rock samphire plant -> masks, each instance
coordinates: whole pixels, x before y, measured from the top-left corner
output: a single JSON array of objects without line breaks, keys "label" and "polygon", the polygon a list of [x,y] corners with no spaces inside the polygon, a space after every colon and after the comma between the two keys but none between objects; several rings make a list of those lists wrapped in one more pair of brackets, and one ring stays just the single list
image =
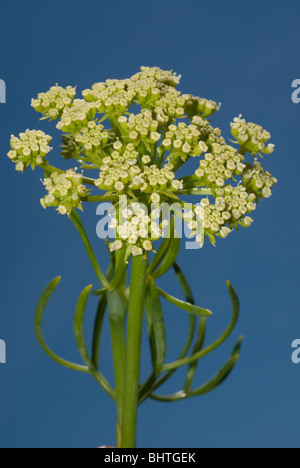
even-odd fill
[{"label": "rock samphire plant", "polygon": [[[57,121],[56,128],[62,132],[62,157],[75,164],[66,171],[50,165],[46,158],[51,151],[51,137],[40,130],[27,130],[18,136],[12,136],[9,157],[19,173],[36,166],[44,172],[43,184],[47,193],[41,201],[42,208],[53,207],[72,222],[80,235],[100,285],[93,293],[99,298],[91,350],[86,345],[83,325],[86,305],[93,286],[88,286],[80,295],[75,312],[74,327],[75,337],[84,365],[79,365],[63,360],[51,351],[44,341],[41,330],[43,311],[61,278],[54,279],[43,292],[36,309],[35,326],[38,340],[48,355],[60,364],[74,370],[90,374],[117,404],[117,448],[135,448],[138,405],[148,398],[167,402],[185,399],[212,391],[228,377],[239,357],[241,338],[237,343],[230,358],[213,379],[197,388],[193,384],[198,361],[225,342],[235,327],[239,313],[239,300],[231,284],[227,283],[233,309],[232,320],[228,328],[216,342],[204,347],[206,327],[211,311],[196,306],[186,278],[176,261],[180,245],[179,220],[194,241],[202,246],[207,238],[214,246],[217,238],[226,238],[234,228],[249,227],[253,221],[250,215],[262,199],[270,197],[272,188],[277,181],[262,166],[260,157],[273,153],[274,145],[269,144],[270,134],[262,128],[239,117],[230,125],[234,140],[229,147],[219,129],[211,126],[210,117],[220,108],[215,102],[179,92],[177,88],[181,77],[169,71],[143,67],[140,72],[128,79],[97,83],[82,92],[82,99],[76,99],[76,88],[55,86],[32,101],[32,107],[46,119]],[[115,231],[115,238],[108,244],[111,262],[105,275],[99,264],[78,212],[87,203],[111,202],[110,229]],[[187,313],[189,328],[187,341],[177,360],[165,364],[167,343],[161,297]],[[115,379],[114,388],[101,373],[99,365],[99,349],[102,324],[107,312],[110,326]],[[140,382],[141,341],[144,316],[148,331],[153,367],[152,373],[144,383]],[[171,395],[163,396],[156,391],[183,365],[187,370],[184,389]],[[177,299],[161,289],[156,282],[174,268],[185,300]],[[94,178],[86,177],[86,171],[95,174]],[[185,175],[192,166],[191,161],[195,164],[191,174]]]}]

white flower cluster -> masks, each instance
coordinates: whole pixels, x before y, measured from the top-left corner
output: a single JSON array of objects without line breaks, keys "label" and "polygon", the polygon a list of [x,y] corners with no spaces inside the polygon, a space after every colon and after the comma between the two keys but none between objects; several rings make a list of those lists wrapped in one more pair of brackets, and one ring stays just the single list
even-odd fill
[{"label": "white flower cluster", "polygon": [[99,148],[103,148],[108,142],[110,138],[110,134],[109,131],[104,130],[104,126],[101,124],[97,124],[94,120],[89,122],[87,126],[81,129],[80,133],[75,135],[75,142],[81,146],[83,150],[83,152],[87,157],[92,156],[96,153]]},{"label": "white flower cluster", "polygon": [[60,117],[64,109],[71,106],[73,101],[76,94],[76,88],[69,86],[67,88],[63,88],[59,86],[52,86],[48,92],[38,94],[38,99],[32,99],[31,105],[35,110],[51,120],[55,120],[56,118]]},{"label": "white flower cluster", "polygon": [[241,175],[246,166],[241,162],[244,161],[244,157],[237,153],[236,149],[230,146],[213,143],[211,146],[211,153],[206,153],[205,158],[200,161],[200,167],[196,170],[195,174],[203,186],[206,186],[210,188],[217,187],[224,187],[227,180],[232,179],[234,176]]},{"label": "white flower cluster", "polygon": [[185,112],[189,117],[200,116],[207,118],[211,116],[220,109],[220,103],[219,106],[216,102],[202,98],[196,97],[192,95],[184,95],[182,96],[185,100]]},{"label": "white flower cluster", "polygon": [[[251,226],[252,220],[248,215],[256,208],[257,200],[270,197],[277,180],[259,164],[255,156],[274,152],[274,145],[268,143],[272,135],[260,126],[247,122],[240,117],[235,119],[231,126],[232,133],[240,146],[238,150],[227,144],[219,128],[214,128],[208,120],[220,107],[216,102],[188,94],[183,94],[176,89],[181,77],[171,71],[165,71],[155,67],[142,67],[140,72],[130,78],[121,80],[115,79],[96,84],[82,92],[83,99],[75,99],[76,89],[70,86],[66,88],[55,86],[32,101],[32,106],[50,120],[59,119],[56,127],[64,133],[61,155],[68,159],[77,159],[83,168],[99,171],[98,179],[85,179],[86,183],[106,192],[105,200],[116,195],[125,195],[133,201],[148,205],[163,203],[169,204],[175,200],[181,206],[186,203],[181,197],[190,195],[211,196],[215,201],[206,199],[183,215],[192,231],[201,231],[201,224],[197,220],[204,209],[204,232],[214,244],[216,236],[225,238],[234,228]],[[50,137],[41,132],[27,130],[20,138],[12,137],[9,158],[15,163],[18,171],[38,165],[53,173],[44,183],[49,193],[41,202],[44,207],[55,206],[61,214],[69,214],[74,207],[81,208],[81,201],[94,201],[103,197],[86,197],[88,192],[83,183],[83,176],[72,169],[64,173],[42,162],[50,150]],[[152,240],[149,229],[144,226],[147,216],[136,206],[130,210],[124,223],[112,222],[117,229],[118,238],[111,246],[112,251],[128,246],[134,256],[153,249]],[[196,165],[185,177],[175,175],[190,158],[198,158]],[[255,157],[254,163],[248,164],[244,155],[248,152]],[[161,238],[161,227],[156,227],[154,238]],[[196,238],[203,242],[202,231]],[[115,201],[115,208],[120,209],[120,203]],[[155,226],[151,220],[150,227],[152,232]]]},{"label": "white flower cluster", "polygon": [[273,153],[275,146],[272,144],[265,145],[271,139],[271,134],[265,130],[260,126],[253,123],[248,123],[240,116],[239,118],[235,118],[233,123],[231,123],[231,128],[232,134],[236,139],[241,146],[241,147],[246,153],[247,151],[254,156],[260,153],[269,154]]},{"label": "white flower cluster", "polygon": [[176,74],[171,71],[165,71],[157,67],[145,67],[141,67],[141,72],[138,73],[131,78],[132,81],[138,81],[143,80],[148,78],[156,80],[158,82],[175,88],[180,82],[181,76]]},{"label": "white flower cluster", "polygon": [[185,115],[185,99],[182,97],[180,92],[170,87],[167,92],[161,95],[160,99],[153,103],[153,110],[155,114],[158,121],[162,124],[166,125],[177,118],[183,118]]},{"label": "white flower cluster", "polygon": [[146,166],[143,167],[143,176],[142,176],[145,181],[141,189],[144,193],[151,193],[155,192],[160,193],[176,192],[182,189],[183,185],[181,181],[175,179],[176,177],[174,171],[173,173],[174,166],[170,164],[166,164],[161,170],[156,165]]},{"label": "white flower cluster", "polygon": [[135,81],[131,79],[131,88],[135,95],[133,102],[147,109],[153,109],[156,103],[160,98],[164,94],[168,88],[157,81],[153,78],[146,78],[141,75],[140,79]]},{"label": "white flower cluster", "polygon": [[10,143],[12,150],[8,152],[8,156],[16,165],[16,171],[23,172],[29,165],[34,169],[36,165],[42,165],[45,157],[52,149],[49,144],[52,139],[53,138],[41,131],[31,130],[26,130],[26,133],[19,133],[19,138],[13,135],[12,134]]},{"label": "white flower cluster", "polygon": [[138,163],[139,152],[134,151],[134,145],[130,144],[123,146],[120,142],[114,144],[115,151],[110,156],[103,159],[99,179],[95,180],[95,185],[101,190],[122,194],[128,192],[129,190],[147,194],[151,194],[155,193],[167,196],[172,194],[183,188],[182,182],[176,180],[172,165],[167,164],[161,169],[155,165],[151,165],[151,158],[147,155],[141,156],[141,163]]},{"label": "white flower cluster", "polygon": [[[248,215],[256,209],[256,198],[255,194],[248,194],[246,188],[241,185],[237,187],[232,187],[231,185],[227,185],[222,189],[216,189],[215,204],[212,204],[208,198],[202,200],[201,205],[204,210],[204,227],[205,235],[209,237],[210,241],[215,245],[215,236],[223,238],[227,237],[234,227],[238,229],[238,226],[249,227],[253,221]],[[197,208],[195,213],[197,215]]]},{"label": "white flower cluster", "polygon": [[98,112],[105,114],[112,114],[121,115],[129,108],[135,97],[135,93],[132,88],[130,80],[108,80],[104,83],[97,83],[93,85],[92,89],[86,89],[81,93],[86,101],[91,103],[96,101]]},{"label": "white flower cluster", "polygon": [[276,178],[272,177],[270,173],[266,171],[264,171],[262,165],[258,161],[254,161],[254,165],[247,163],[244,171],[242,176],[244,184],[248,191],[256,194],[258,198],[267,198],[271,197],[272,193],[272,189],[274,185],[278,182]]},{"label": "white flower cluster", "polygon": [[136,188],[140,179],[139,175],[142,171],[140,167],[137,164],[137,159],[128,159],[121,155],[117,151],[112,154],[112,157],[103,158],[101,170],[99,177],[95,182],[95,186],[102,190],[112,192],[116,192],[120,194],[126,192],[130,187],[133,188],[133,183]]},{"label": "white flower cluster", "polygon": [[188,126],[188,125],[183,122],[179,122],[178,126],[174,125],[170,125],[163,141],[162,145],[165,149],[171,153],[170,157],[174,157],[179,156],[185,161],[188,156],[198,156],[202,154],[208,150],[207,146],[204,142],[200,140],[201,136],[201,133],[196,126],[192,124]]},{"label": "white flower cluster", "polygon": [[82,128],[87,126],[89,122],[95,118],[97,111],[97,103],[89,103],[84,100],[80,99],[75,99],[70,107],[66,107],[63,112],[60,120],[57,125],[57,128],[62,131],[68,133],[75,133],[79,132]]},{"label": "white flower cluster", "polygon": [[220,107],[213,101],[209,101],[205,99],[192,96],[193,95],[183,95],[178,91],[172,88],[168,88],[167,92],[161,96],[161,98],[154,103],[154,111],[156,114],[159,121],[166,124],[171,120],[178,118],[190,117],[191,118],[195,116],[206,117],[212,116]]},{"label": "white flower cluster", "polygon": [[[111,115],[122,115],[133,103],[141,105],[147,108],[153,108],[156,102],[170,90],[179,83],[179,78],[177,75],[155,68],[142,67],[142,71],[134,76],[130,79],[122,80],[108,80],[103,83],[97,83],[92,86],[92,89],[87,89],[82,92],[83,96],[88,102],[99,101],[98,112]],[[177,96],[181,94],[179,92],[175,92]]]},{"label": "white flower cluster", "polygon": [[194,116],[191,120],[192,125],[196,126],[201,135],[200,139],[205,142],[208,147],[209,151],[211,149],[211,145],[214,143],[218,143],[222,145],[226,143],[225,139],[221,136],[221,130],[217,127],[215,128],[210,125],[208,120],[200,116]]},{"label": "white flower cluster", "polygon": [[219,107],[215,102],[189,95],[183,95],[178,91],[174,89],[179,83],[181,77],[169,71],[164,71],[156,67],[151,68],[147,67],[142,67],[140,72],[128,79],[124,80],[108,80],[104,83],[97,83],[93,85],[92,89],[83,90],[83,96],[86,101],[91,102],[97,101],[98,111],[104,114],[121,116],[133,104],[141,105],[145,109],[151,110],[154,114],[156,119],[160,125],[166,124],[176,118],[182,118],[186,115],[201,115],[207,117],[212,115]]},{"label": "white flower cluster", "polygon": [[139,203],[135,202],[128,207],[121,212],[121,219],[113,218],[109,226],[111,229],[116,229],[117,237],[118,239],[110,244],[110,248],[111,252],[120,250],[125,246],[129,249],[128,253],[132,253],[133,256],[143,255],[144,252],[148,252],[154,250],[152,241],[160,239],[163,235],[163,232],[169,225],[168,221],[164,221],[160,224],[160,210],[153,210],[150,217],[148,214],[147,208]]},{"label": "white flower cluster", "polygon": [[87,188],[83,184],[83,176],[72,169],[60,174],[56,172],[52,173],[50,177],[44,180],[43,184],[48,192],[48,195],[41,199],[41,204],[45,209],[48,207],[57,207],[58,212],[63,215],[69,215],[74,207],[82,209],[81,200],[84,197],[88,194]]},{"label": "white flower cluster", "polygon": [[122,136],[125,140],[129,140],[131,142],[137,147],[140,143],[140,142],[144,142],[147,149],[151,151],[149,144],[154,144],[158,142],[161,138],[161,136],[158,132],[159,122],[153,119],[153,113],[147,110],[143,110],[141,114],[131,114],[128,119],[124,116],[119,117],[118,122],[121,130]]}]

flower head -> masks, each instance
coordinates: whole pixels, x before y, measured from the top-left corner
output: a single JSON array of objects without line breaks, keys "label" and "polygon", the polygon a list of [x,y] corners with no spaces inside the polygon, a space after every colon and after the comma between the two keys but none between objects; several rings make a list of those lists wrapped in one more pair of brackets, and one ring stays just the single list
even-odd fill
[{"label": "flower head", "polygon": [[26,130],[26,132],[19,134],[19,138],[12,135],[10,144],[12,149],[8,154],[8,156],[16,165],[16,170],[23,173],[29,165],[34,169],[36,165],[42,165],[46,156],[52,149],[49,144],[52,139],[53,138],[41,131],[31,130]]},{"label": "flower head", "polygon": [[56,172],[52,173],[50,177],[44,180],[43,184],[48,192],[48,195],[41,199],[42,208],[53,207],[57,207],[57,211],[61,214],[65,215],[65,214],[69,215],[73,208],[77,208],[82,209],[82,205],[81,202],[82,198],[86,197],[88,193],[87,189],[83,184],[83,176],[72,169],[60,174]]},{"label": "flower head", "polygon": [[110,243],[110,250],[112,251],[120,250],[125,247],[129,253],[131,253],[135,256],[154,250],[153,242],[163,237],[163,231],[167,228],[168,224],[161,222],[159,217],[154,220],[154,217],[149,215],[148,211],[146,206],[137,202],[133,202],[119,212],[119,216],[112,218],[110,225],[111,229],[116,229],[117,237],[117,241]]},{"label": "flower head", "polygon": [[226,185],[224,188],[215,190],[215,203],[211,203],[208,198],[201,201],[201,205],[204,210],[204,227],[205,233],[209,238],[213,245],[215,244],[215,236],[223,238],[227,237],[234,227],[238,230],[238,226],[249,227],[253,221],[249,216],[256,208],[256,196],[253,194],[249,194],[244,186],[240,185],[236,187],[232,187],[231,185]]},{"label": "flower head", "polygon": [[247,163],[243,172],[242,176],[244,185],[250,193],[254,193],[258,198],[269,198],[273,192],[271,190],[277,182],[276,178],[272,177],[270,173],[264,170],[262,166],[258,161],[254,161],[254,164]]},{"label": "flower head", "polygon": [[115,145],[120,149],[113,151],[111,156],[103,159],[101,163],[101,171],[98,178],[94,183],[99,189],[108,191],[113,193],[122,194],[132,191],[137,191],[141,194],[150,194],[148,195],[159,194],[168,196],[182,188],[182,182],[174,180],[176,177],[172,165],[167,164],[161,169],[156,165],[149,165],[151,158],[143,154],[141,163],[139,163],[139,154],[135,149],[134,145],[130,144],[120,148],[119,145]]},{"label": "flower head", "polygon": [[259,153],[270,154],[274,151],[275,146],[272,144],[265,145],[271,139],[271,134],[260,126],[253,123],[248,123],[240,116],[239,118],[235,118],[233,123],[231,125],[232,136],[233,135],[244,150],[247,151],[254,156]]},{"label": "flower head", "polygon": [[[82,209],[82,202],[100,198],[99,189],[104,192],[105,198],[113,201],[117,216],[111,222],[111,228],[116,229],[117,239],[109,246],[112,252],[125,248],[134,256],[153,250],[155,241],[161,238],[169,222],[162,219],[159,204],[170,206],[175,203],[184,210],[176,209],[174,215],[185,221],[199,243],[203,244],[203,233],[214,245],[217,237],[226,238],[234,228],[249,227],[253,221],[250,215],[256,208],[259,200],[270,197],[272,189],[277,181],[257,160],[257,155],[271,154],[275,146],[268,143],[271,135],[260,126],[246,121],[239,117],[231,124],[231,130],[238,146],[228,145],[219,128],[213,126],[210,119],[221,106],[214,101],[189,94],[183,94],[177,89],[181,78],[175,73],[154,67],[142,67],[138,73],[127,79],[111,79],[95,84],[82,92],[82,99],[75,99],[76,89],[70,86],[66,88],[55,86],[32,101],[32,106],[50,120],[58,119],[57,128],[63,132],[62,156],[68,159],[75,159],[84,169],[95,170],[94,178],[85,178],[73,169],[64,172],[46,164],[42,167],[51,174],[43,182],[49,194],[40,201],[44,207],[53,206],[62,214],[70,214],[73,208]],[[20,172],[29,166],[42,165],[43,159],[50,150],[49,143],[52,138],[41,132],[28,130],[18,138],[12,137],[9,156]],[[130,202],[129,207],[123,208],[115,195],[126,195]],[[186,210],[186,202],[189,195],[198,196],[198,202]],[[96,197],[88,197],[88,191],[83,182],[89,183],[95,189]],[[247,160],[247,152],[256,159],[251,158]],[[151,214],[152,203],[156,207]]]},{"label": "flower head", "polygon": [[67,88],[63,88],[56,85],[56,86],[51,87],[49,91],[45,93],[40,93],[36,99],[32,99],[31,106],[38,112],[43,114],[47,119],[54,120],[61,116],[64,109],[71,106],[73,101],[76,94],[76,88],[69,86]]},{"label": "flower head", "polygon": [[97,111],[97,106],[93,103],[87,103],[86,101],[79,99],[75,99],[70,107],[65,107],[59,122],[58,121],[57,128],[67,133],[74,133],[79,131],[95,118]]},{"label": "flower head", "polygon": [[245,167],[244,160],[244,156],[238,154],[235,148],[225,145],[221,145],[217,143],[211,144],[211,152],[207,152],[204,158],[200,162],[200,167],[196,170],[195,175],[204,186],[212,188],[217,188],[224,187],[227,180],[234,180],[235,176],[241,175]]}]

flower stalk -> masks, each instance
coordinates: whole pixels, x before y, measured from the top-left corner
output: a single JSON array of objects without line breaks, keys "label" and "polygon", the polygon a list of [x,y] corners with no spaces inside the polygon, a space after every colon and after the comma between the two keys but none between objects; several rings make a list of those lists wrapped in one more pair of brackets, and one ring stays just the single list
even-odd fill
[{"label": "flower stalk", "polygon": [[131,276],[128,315],[127,345],[126,350],[126,361],[125,376],[122,431],[121,448],[134,448],[136,444],[137,411],[138,405],[139,385],[140,371],[143,316],[145,294],[147,277],[148,255],[143,256],[138,256],[133,259]]}]

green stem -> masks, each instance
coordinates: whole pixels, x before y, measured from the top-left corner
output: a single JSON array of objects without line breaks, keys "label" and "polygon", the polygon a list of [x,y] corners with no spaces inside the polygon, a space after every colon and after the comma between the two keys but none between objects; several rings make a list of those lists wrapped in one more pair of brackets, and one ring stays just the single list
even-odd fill
[{"label": "green stem", "polygon": [[242,144],[239,149],[238,154],[240,154],[244,156],[246,154],[247,150]]},{"label": "green stem", "polygon": [[95,186],[95,182],[96,180],[91,178],[85,177],[83,177],[83,183],[89,185]]},{"label": "green stem", "polygon": [[147,275],[148,259],[148,255],[134,257],[132,263],[131,283],[130,287],[127,344],[126,359],[125,380],[122,427],[122,443],[121,448],[135,448],[136,441],[137,414],[140,370],[141,342],[142,338],[143,313]]},{"label": "green stem", "polygon": [[115,379],[117,410],[117,447],[121,448],[121,433],[123,410],[124,384],[125,372],[126,343],[125,330],[125,326],[127,303],[121,291],[117,290],[112,291],[107,294],[109,306],[109,319],[111,335],[113,356]]},{"label": "green stem", "polygon": [[66,172],[53,166],[46,163],[44,163],[38,166],[47,172],[49,172],[51,174],[55,172],[59,173],[60,174]]},{"label": "green stem", "polygon": [[87,196],[82,199],[83,202],[116,202],[118,201],[120,197],[117,195],[105,195],[101,196]]},{"label": "green stem", "polygon": [[174,167],[173,172],[176,173],[186,162],[188,160],[191,158],[189,156],[186,161],[184,161],[180,158],[182,157],[179,157],[176,159],[177,160],[171,163],[175,166]]},{"label": "green stem", "polygon": [[80,217],[75,209],[74,209],[69,217],[75,226],[78,231],[83,242],[88,255],[92,265],[99,280],[102,285],[106,288],[109,286],[108,280],[103,273],[99,265],[91,245],[86,232],[81,221]]},{"label": "green stem", "polygon": [[115,116],[111,115],[109,118],[109,121],[116,135],[120,138],[122,138],[122,136],[118,122]]},{"label": "green stem", "polygon": [[208,196],[212,195],[212,193],[211,189],[197,188],[193,188],[189,189],[184,189],[177,192],[178,195],[197,195]]}]

